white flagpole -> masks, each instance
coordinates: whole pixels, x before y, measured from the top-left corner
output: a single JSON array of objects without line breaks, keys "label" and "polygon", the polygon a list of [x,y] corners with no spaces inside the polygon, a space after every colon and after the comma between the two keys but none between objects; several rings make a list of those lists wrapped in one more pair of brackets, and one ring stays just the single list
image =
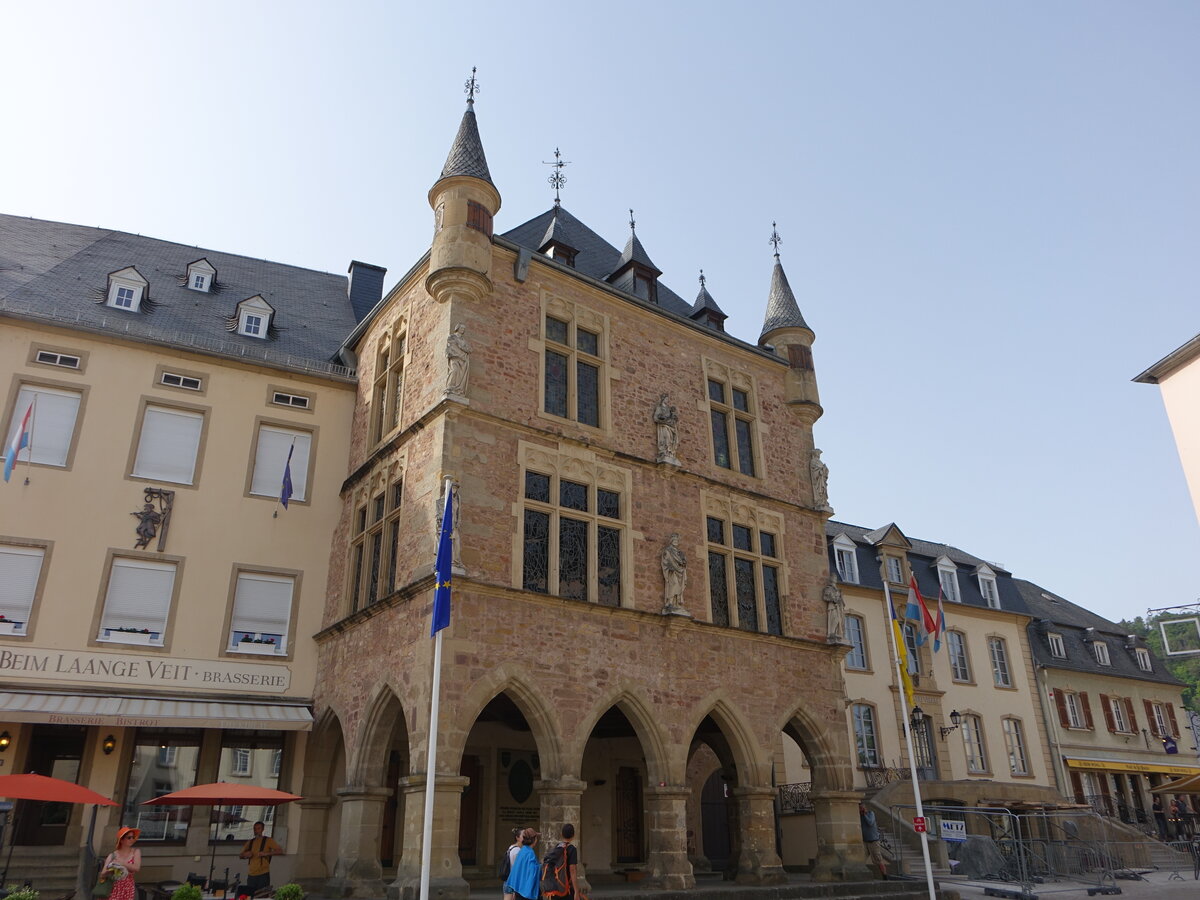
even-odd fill
[{"label": "white flagpole", "polygon": [[[905,693],[899,655],[896,645],[896,630],[893,617],[894,606],[888,585],[885,578],[884,589],[888,608],[887,612],[889,640],[896,672],[896,677],[903,713],[901,717],[908,755],[911,782],[915,803],[916,815],[928,823],[925,819],[909,720],[911,713]],[[928,843],[928,831],[921,831],[920,840],[928,890],[930,900],[937,900]]]},{"label": "white flagpole", "polygon": [[[440,690],[443,629],[439,629],[434,636],[433,678],[431,692],[430,719],[427,749],[421,869],[419,892],[419,900],[428,900],[432,854],[432,835],[436,772],[436,763]],[[446,503],[452,503],[452,477],[445,477],[444,484]],[[441,523],[439,521],[439,543]]]}]

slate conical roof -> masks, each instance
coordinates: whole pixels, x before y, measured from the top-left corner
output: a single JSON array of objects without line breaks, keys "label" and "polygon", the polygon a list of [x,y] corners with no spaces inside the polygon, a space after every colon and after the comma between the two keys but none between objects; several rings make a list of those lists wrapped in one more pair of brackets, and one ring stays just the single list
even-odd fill
[{"label": "slate conical roof", "polygon": [[689,318],[698,319],[703,316],[710,317],[718,317],[722,321],[728,317],[720,308],[706,287],[706,283],[702,279],[700,289]]},{"label": "slate conical roof", "polygon": [[454,176],[467,176],[480,179],[494,186],[490,174],[481,141],[472,102],[468,102],[468,106],[448,155],[439,180]]},{"label": "slate conical roof", "polygon": [[614,273],[619,272],[630,263],[636,263],[651,270],[657,275],[661,275],[661,271],[651,260],[635,232],[631,232]]},{"label": "slate conical roof", "polygon": [[777,329],[796,327],[808,329],[809,327],[803,317],[778,257],[776,257],[771,282],[763,329],[759,339]]}]

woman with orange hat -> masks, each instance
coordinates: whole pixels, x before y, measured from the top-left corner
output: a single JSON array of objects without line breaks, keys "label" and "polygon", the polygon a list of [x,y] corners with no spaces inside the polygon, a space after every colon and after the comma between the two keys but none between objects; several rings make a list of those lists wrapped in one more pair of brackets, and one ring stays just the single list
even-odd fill
[{"label": "woman with orange hat", "polygon": [[116,849],[106,857],[102,879],[111,879],[113,883],[109,900],[138,900],[134,875],[140,870],[142,859],[140,851],[134,845],[140,836],[140,829],[129,827],[123,827],[118,830]]}]

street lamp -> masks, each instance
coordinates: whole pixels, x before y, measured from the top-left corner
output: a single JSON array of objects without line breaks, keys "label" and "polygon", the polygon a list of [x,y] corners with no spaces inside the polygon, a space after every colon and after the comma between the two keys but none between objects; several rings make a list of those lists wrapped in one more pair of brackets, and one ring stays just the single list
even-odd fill
[{"label": "street lamp", "polygon": [[962,716],[957,710],[953,710],[950,714],[950,719],[953,724],[950,726],[940,726],[939,731],[943,742],[948,734],[959,728]]}]

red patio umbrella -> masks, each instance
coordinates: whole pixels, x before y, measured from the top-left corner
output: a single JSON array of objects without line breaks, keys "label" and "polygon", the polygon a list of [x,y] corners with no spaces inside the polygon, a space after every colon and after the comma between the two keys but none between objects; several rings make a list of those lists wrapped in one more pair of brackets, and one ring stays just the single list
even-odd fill
[{"label": "red patio umbrella", "polygon": [[0,798],[17,799],[78,804],[93,804],[111,806],[119,804],[81,785],[50,777],[29,773],[29,774],[0,775]]},{"label": "red patio umbrella", "polygon": [[[240,805],[275,806],[304,799],[300,796],[277,790],[252,785],[217,782],[195,786],[170,793],[146,801],[141,805],[204,806]],[[213,843],[210,858],[210,868],[208,882],[211,887],[215,861],[215,843]]]}]

